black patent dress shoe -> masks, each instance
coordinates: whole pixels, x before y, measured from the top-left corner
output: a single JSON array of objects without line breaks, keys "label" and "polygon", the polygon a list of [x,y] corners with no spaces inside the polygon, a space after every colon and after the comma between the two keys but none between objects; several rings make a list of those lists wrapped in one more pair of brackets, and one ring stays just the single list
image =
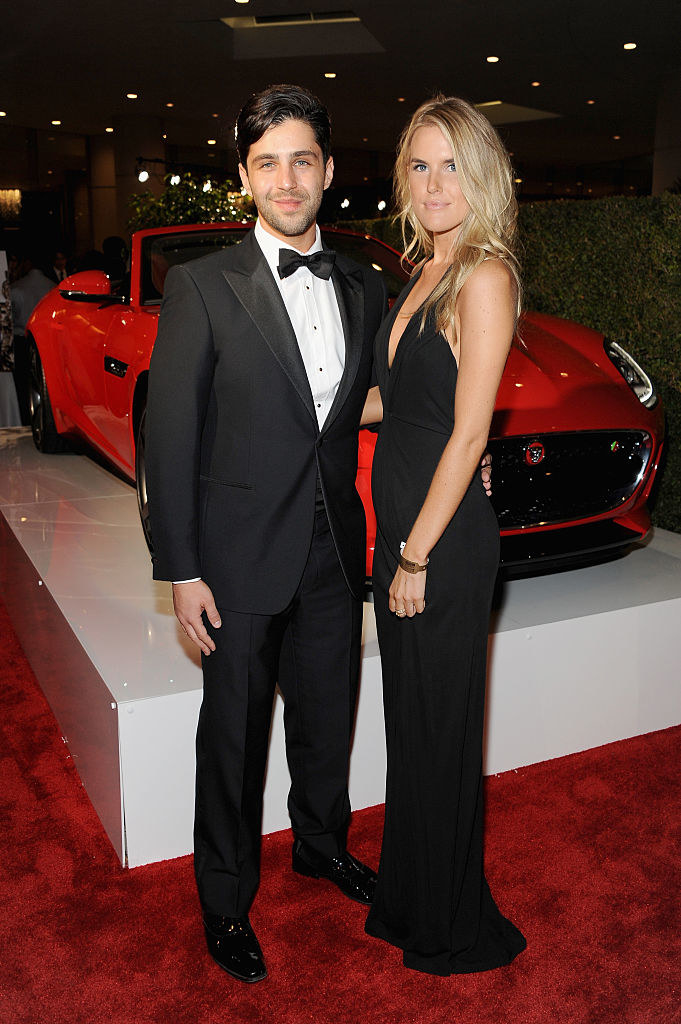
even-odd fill
[{"label": "black patent dress shoe", "polygon": [[313,878],[324,878],[334,883],[344,895],[357,902],[368,905],[373,902],[377,879],[376,874],[346,851],[335,857],[329,858],[319,853],[300,839],[296,839],[293,844],[292,859],[292,867],[296,873]]},{"label": "black patent dress shoe", "polygon": [[209,952],[218,965],[236,979],[249,983],[263,980],[267,974],[262,952],[258,941],[247,917],[233,918],[203,913],[204,929]]}]

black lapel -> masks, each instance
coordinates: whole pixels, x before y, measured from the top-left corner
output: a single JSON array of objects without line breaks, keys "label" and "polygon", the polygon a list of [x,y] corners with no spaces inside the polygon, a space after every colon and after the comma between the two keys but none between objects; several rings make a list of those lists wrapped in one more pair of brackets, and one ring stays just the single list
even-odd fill
[{"label": "black lapel", "polygon": [[345,362],[343,374],[333,403],[322,428],[322,433],[328,429],[346,400],[353,386],[361,358],[364,336],[364,286],[360,268],[339,256],[336,260],[332,280],[338,304],[345,341]]},{"label": "black lapel", "polygon": [[222,270],[227,282],[261,334],[274,355],[293,384],[317,425],[317,420],[309,382],[296,337],[279,290],[264,256],[252,231],[236,249],[226,251],[237,258]]}]

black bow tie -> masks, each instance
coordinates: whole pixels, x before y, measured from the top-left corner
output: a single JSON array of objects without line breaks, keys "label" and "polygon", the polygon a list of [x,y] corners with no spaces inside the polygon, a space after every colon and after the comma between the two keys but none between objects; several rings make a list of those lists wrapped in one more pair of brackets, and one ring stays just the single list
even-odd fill
[{"label": "black bow tie", "polygon": [[279,252],[279,259],[278,272],[281,279],[288,277],[300,267],[306,267],[317,277],[326,280],[330,278],[335,263],[336,253],[329,250],[321,251],[308,255],[302,255],[290,248],[281,248]]}]

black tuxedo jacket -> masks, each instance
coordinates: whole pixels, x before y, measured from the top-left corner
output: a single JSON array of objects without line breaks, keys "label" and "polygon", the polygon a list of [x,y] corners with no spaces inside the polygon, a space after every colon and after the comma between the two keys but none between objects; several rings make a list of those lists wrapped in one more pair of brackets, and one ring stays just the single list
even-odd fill
[{"label": "black tuxedo jacket", "polygon": [[311,391],[296,338],[278,288],[252,232],[239,245],[171,269],[166,279],[157,337],[151,360],[147,414],[146,469],[153,547],[154,579],[183,580],[200,576],[210,585],[219,608],[275,615],[289,603],[302,576],[313,533],[316,481],[318,473],[334,541],[350,591],[360,598],[365,574],[365,522],[362,504],[355,487],[359,419],[369,386],[374,336],[388,305],[381,276],[338,254],[332,277],[345,336],[345,367],[336,398],[321,431],[318,426]]}]

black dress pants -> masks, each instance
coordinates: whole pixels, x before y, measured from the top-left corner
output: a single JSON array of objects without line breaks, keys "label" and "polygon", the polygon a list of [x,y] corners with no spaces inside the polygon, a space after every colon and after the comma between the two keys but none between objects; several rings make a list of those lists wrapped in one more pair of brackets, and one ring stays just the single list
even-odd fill
[{"label": "black dress pants", "polygon": [[277,681],[285,703],[284,717],[287,757],[292,782],[288,804],[294,834],[325,855],[334,856],[345,849],[350,810],[347,786],[350,744],[355,712],[360,654],[362,605],[349,592],[333,543],[326,514],[318,511],[310,551],[301,581],[291,604],[276,616],[220,611],[222,626],[217,631],[208,626],[217,649],[203,660],[204,688],[197,734],[197,773],[194,841],[196,881],[202,906],[207,913],[241,916],[247,913],[258,887],[263,789],[274,693]]}]

